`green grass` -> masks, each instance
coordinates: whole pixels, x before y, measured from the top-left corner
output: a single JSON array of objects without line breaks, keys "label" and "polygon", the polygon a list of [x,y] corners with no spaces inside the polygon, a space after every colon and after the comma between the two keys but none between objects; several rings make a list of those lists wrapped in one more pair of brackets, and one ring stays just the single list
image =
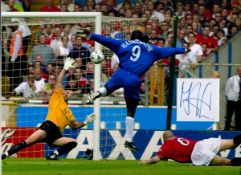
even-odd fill
[{"label": "green grass", "polygon": [[116,160],[102,160],[98,161],[86,160],[80,160],[76,159],[72,160],[62,159],[59,161],[48,161],[44,159],[26,159],[14,158],[10,158],[2,161],[2,168],[3,172],[2,175],[240,175],[241,173],[240,167],[223,166],[209,167],[201,167],[193,166],[190,164],[181,164],[170,161],[168,162],[161,162],[157,164],[153,165],[139,165],[138,161]]}]

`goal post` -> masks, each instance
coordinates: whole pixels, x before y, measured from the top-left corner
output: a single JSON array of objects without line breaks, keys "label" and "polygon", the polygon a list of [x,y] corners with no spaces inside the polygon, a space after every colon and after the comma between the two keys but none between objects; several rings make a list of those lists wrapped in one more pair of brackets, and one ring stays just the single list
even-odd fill
[{"label": "goal post", "polygon": [[[101,34],[102,15],[101,12],[64,12],[58,13],[50,12],[2,12],[2,18],[68,18],[72,17],[77,18],[79,17],[94,18],[95,24],[95,33],[97,34]],[[93,148],[94,152],[93,153],[93,160],[97,160],[101,159],[100,146],[99,139],[100,141],[100,101],[98,98],[94,103],[94,111],[96,115],[96,120],[94,121],[94,125]],[[101,68],[100,64],[95,64],[95,71],[94,80],[95,84],[94,85],[94,89],[95,91],[99,89],[100,85],[101,73]],[[95,50],[101,50],[101,46],[102,47],[99,43],[95,42]]]}]

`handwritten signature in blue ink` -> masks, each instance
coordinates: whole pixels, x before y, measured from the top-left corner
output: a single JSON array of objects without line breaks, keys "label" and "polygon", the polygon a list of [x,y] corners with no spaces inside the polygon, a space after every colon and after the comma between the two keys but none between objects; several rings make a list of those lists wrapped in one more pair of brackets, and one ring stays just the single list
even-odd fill
[{"label": "handwritten signature in blue ink", "polygon": [[180,104],[180,108],[183,107],[186,114],[187,115],[189,116],[191,112],[191,109],[195,108],[194,109],[196,117],[202,118],[213,119],[213,117],[210,117],[203,113],[207,108],[210,112],[212,109],[212,105],[211,83],[208,83],[204,85],[200,82],[196,83],[191,83],[186,90],[185,86],[185,82],[183,82],[181,88]]}]

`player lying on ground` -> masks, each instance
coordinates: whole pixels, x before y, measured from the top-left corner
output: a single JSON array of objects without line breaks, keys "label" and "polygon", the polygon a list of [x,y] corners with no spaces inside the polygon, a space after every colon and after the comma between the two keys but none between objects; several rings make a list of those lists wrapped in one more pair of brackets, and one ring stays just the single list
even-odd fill
[{"label": "player lying on ground", "polygon": [[62,133],[68,124],[72,129],[76,129],[81,128],[86,125],[92,122],[95,118],[94,112],[86,117],[85,121],[81,122],[77,122],[74,116],[71,111],[67,105],[68,98],[69,96],[68,92],[63,90],[62,83],[65,72],[71,67],[73,67],[74,61],[72,58],[67,58],[65,62],[64,67],[58,76],[56,84],[52,95],[49,102],[48,114],[46,118],[46,121],[42,123],[38,130],[37,130],[25,140],[15,145],[9,150],[2,155],[2,160],[9,156],[29,146],[39,142],[46,142],[50,146],[56,146],[60,148],[49,155],[46,159],[53,160],[57,160],[59,155],[67,153],[71,150],[76,147],[77,143],[75,139],[67,137],[62,137]]},{"label": "player lying on ground", "polygon": [[157,155],[153,157],[149,160],[140,161],[140,164],[153,164],[163,160],[171,159],[181,163],[192,163],[193,165],[197,165],[201,166],[206,165],[215,166],[222,165],[241,166],[241,158],[235,158],[231,160],[225,158],[218,155],[217,154],[222,151],[235,148],[240,145],[241,141],[241,134],[234,137],[234,139],[221,139],[220,137],[216,138],[211,138],[198,141],[176,136],[170,131],[164,131],[163,136],[164,142],[157,153]]},{"label": "player lying on ground", "polygon": [[155,61],[163,58],[167,58],[173,55],[177,54],[181,54],[187,52],[188,50],[181,48],[161,48],[151,44],[143,42],[144,38],[142,32],[138,30],[132,32],[131,41],[125,40],[117,40],[112,38],[99,35],[95,34],[90,34],[90,38],[100,43],[114,52],[119,58],[120,62],[119,67],[108,82],[98,91],[92,94],[88,98],[87,103],[91,102],[98,98],[102,96],[107,96],[116,90],[120,88],[124,88],[124,95],[126,103],[127,111],[126,122],[126,130],[125,137],[126,141],[124,146],[127,147],[132,151],[136,151],[139,149],[133,144],[134,122],[134,117],[137,107],[139,103],[140,97],[141,76],[145,74]]}]

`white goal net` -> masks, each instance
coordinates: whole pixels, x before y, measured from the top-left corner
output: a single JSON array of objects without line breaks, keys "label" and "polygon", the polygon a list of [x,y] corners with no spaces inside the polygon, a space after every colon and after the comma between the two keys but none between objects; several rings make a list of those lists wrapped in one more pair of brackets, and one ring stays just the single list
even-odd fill
[{"label": "white goal net", "polygon": [[[28,13],[2,13],[2,78],[1,93],[3,101],[2,104],[2,150],[5,151],[11,148],[11,146],[27,138],[44,121],[48,111],[48,101],[58,74],[62,67],[64,58],[70,56],[75,59],[76,68],[70,69],[66,74],[63,83],[63,87],[71,93],[69,101],[69,106],[78,121],[83,121],[86,115],[95,111],[98,117],[94,124],[91,124],[84,128],[77,130],[66,129],[64,133],[65,136],[77,139],[78,143],[77,147],[62,157],[70,158],[91,159],[91,154],[94,149],[94,159],[134,159],[133,154],[129,150],[124,147],[124,134],[123,130],[125,126],[124,122],[126,115],[125,105],[121,89],[110,97],[102,98],[96,101],[94,105],[83,105],[82,102],[87,95],[105,84],[118,65],[118,61],[109,50],[88,39],[85,34],[85,29],[90,29],[94,32],[119,39],[130,39],[130,34],[133,29],[143,28],[142,19],[129,19],[109,17],[103,17],[99,12],[89,13],[46,13],[30,12]],[[43,143],[39,143],[12,155],[18,157],[44,157],[57,148],[52,148]],[[95,65],[91,63],[89,57],[92,50],[102,50],[105,56],[105,61],[100,65]],[[138,122],[135,127],[138,128]]]}]

